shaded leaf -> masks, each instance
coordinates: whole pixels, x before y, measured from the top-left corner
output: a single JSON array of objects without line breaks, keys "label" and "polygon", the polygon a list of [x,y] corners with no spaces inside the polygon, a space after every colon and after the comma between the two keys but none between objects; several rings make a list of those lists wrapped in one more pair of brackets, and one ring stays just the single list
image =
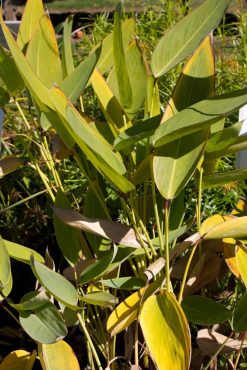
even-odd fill
[{"label": "shaded leaf", "polygon": [[15,309],[19,311],[34,310],[42,306],[48,302],[49,301],[49,297],[47,296],[46,292],[42,290],[43,291],[38,291],[30,292],[24,295],[21,299],[19,304],[15,304],[8,300],[9,305]]},{"label": "shaded leaf", "polygon": [[245,332],[247,329],[247,313],[246,309],[247,301],[247,293],[245,292],[238,301],[233,313],[232,326],[234,331],[237,332]]},{"label": "shaded leaf", "polygon": [[24,162],[19,158],[12,155],[9,155],[1,159],[0,160],[0,178],[1,178],[9,173],[10,173],[16,170],[24,165]]},{"label": "shaded leaf", "polygon": [[238,270],[245,285],[247,288],[247,247],[244,245],[240,243],[238,243],[238,245],[236,249],[236,263]]},{"label": "shaded leaf", "polygon": [[109,288],[125,290],[136,290],[142,288],[145,284],[146,283],[144,279],[136,277],[132,277],[130,276],[128,277],[122,277],[104,280],[101,281],[103,285],[109,287]]},{"label": "shaded leaf", "polygon": [[80,299],[82,299],[80,300],[89,304],[102,306],[105,307],[114,305],[118,303],[118,299],[107,291],[102,291],[98,292],[94,292],[83,295]]},{"label": "shaded leaf", "polygon": [[24,350],[15,350],[6,356],[2,361],[0,365],[0,370],[32,370],[36,357],[36,355],[35,350],[31,355],[31,353]]},{"label": "shaded leaf", "polygon": [[247,170],[246,168],[244,169],[239,169],[226,172],[215,173],[213,174],[203,176],[202,181],[202,189],[209,188],[211,188],[225,185],[231,183],[244,180],[247,178]]},{"label": "shaded leaf", "polygon": [[10,258],[4,241],[0,235],[0,292],[5,296],[6,296],[10,293],[12,286],[12,278],[11,269]]}]

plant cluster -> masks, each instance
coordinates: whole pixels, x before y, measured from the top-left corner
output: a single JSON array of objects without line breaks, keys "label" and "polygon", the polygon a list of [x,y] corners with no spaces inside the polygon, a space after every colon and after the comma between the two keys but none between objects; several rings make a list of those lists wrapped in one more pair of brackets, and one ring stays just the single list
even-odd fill
[{"label": "plant cluster", "polygon": [[[45,370],[80,369],[79,361],[74,355],[70,338],[77,327],[81,327],[84,364],[94,369],[140,367],[150,369],[208,369],[220,353],[220,361],[235,368],[244,360],[246,322],[247,249],[246,244],[247,202],[241,198],[227,215],[216,214],[202,220],[203,194],[205,190],[243,180],[247,177],[247,168],[216,172],[217,163],[222,158],[247,147],[247,138],[239,135],[243,123],[225,121],[247,103],[247,87],[215,96],[216,74],[212,31],[217,27],[231,0],[204,0],[163,35],[148,58],[136,33],[135,18],[122,19],[122,3],[117,4],[112,31],[75,67],[71,43],[72,17],[66,20],[59,49],[54,29],[41,0],[27,0],[16,41],[1,17],[0,22],[9,50],[0,46],[0,103],[2,108],[11,103],[20,115],[24,126],[19,132],[16,144],[25,149],[21,156],[14,155],[3,139],[4,154],[0,160],[1,177],[10,176],[26,166],[43,184],[43,189],[18,203],[23,203],[43,194],[47,194],[56,240],[54,262],[49,253],[24,246],[7,238],[0,238],[0,304],[34,342],[36,350],[19,349],[7,355],[0,365],[0,369],[41,367]],[[14,260],[29,266],[37,282],[17,303],[12,291],[17,283],[12,272]],[[160,84],[164,85],[169,72],[186,61],[163,113],[160,96]],[[90,93],[100,113],[92,117],[85,95]],[[235,283],[229,295],[221,286]],[[48,222],[40,204],[38,214]],[[24,179],[26,189],[36,185]],[[29,112],[23,108],[28,100]],[[27,218],[32,213],[27,206]],[[2,213],[11,208],[6,206]]]}]

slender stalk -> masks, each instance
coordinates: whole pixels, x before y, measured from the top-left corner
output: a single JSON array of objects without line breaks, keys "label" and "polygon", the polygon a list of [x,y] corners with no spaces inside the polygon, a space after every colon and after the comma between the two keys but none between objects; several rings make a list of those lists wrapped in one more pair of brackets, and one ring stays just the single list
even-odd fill
[{"label": "slender stalk", "polygon": [[179,304],[180,303],[182,302],[183,294],[189,270],[192,260],[198,244],[195,244],[192,249],[191,253],[187,262],[183,277],[183,279],[181,284],[178,300]]},{"label": "slender stalk", "polygon": [[20,114],[22,118],[27,129],[30,130],[30,126],[29,123],[26,118],[24,114],[22,109],[17,100],[15,100],[16,107],[17,107]]},{"label": "slender stalk", "polygon": [[86,327],[85,323],[82,318],[80,313],[78,312],[77,311],[77,316],[82,329],[85,335],[90,347],[96,363],[99,369],[103,370],[103,368],[100,361],[96,350],[89,333]]},{"label": "slender stalk", "polygon": [[138,342],[138,321],[137,319],[135,325],[134,342],[134,349],[135,365],[138,369],[139,367],[139,359]]},{"label": "slender stalk", "polygon": [[0,305],[13,319],[17,324],[18,322],[18,325],[21,325],[19,321],[13,313],[2,303]]},{"label": "slender stalk", "polygon": [[52,191],[50,185],[49,187],[48,181],[46,176],[40,168],[38,164],[36,162],[35,167],[47,190],[53,202],[55,202],[55,197]]},{"label": "slender stalk", "polygon": [[169,200],[165,200],[165,257],[166,263],[165,267],[166,281],[166,287],[167,291],[170,291],[170,277],[169,250]]},{"label": "slender stalk", "polygon": [[203,169],[201,165],[200,170],[199,179],[198,196],[197,213],[197,231],[200,232],[201,226],[201,212],[202,194],[202,183]]}]

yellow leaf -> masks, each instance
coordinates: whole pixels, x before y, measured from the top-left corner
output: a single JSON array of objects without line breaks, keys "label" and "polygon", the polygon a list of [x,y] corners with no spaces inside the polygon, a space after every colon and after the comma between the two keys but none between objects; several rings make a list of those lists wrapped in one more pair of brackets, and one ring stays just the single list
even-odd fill
[{"label": "yellow leaf", "polygon": [[236,256],[236,264],[239,271],[242,279],[246,287],[247,287],[247,247],[242,244],[237,247]]},{"label": "yellow leaf", "polygon": [[217,214],[208,218],[202,223],[201,228],[201,234],[204,235],[217,226],[234,217],[232,216],[224,216]]},{"label": "yellow leaf", "polygon": [[229,268],[234,275],[239,278],[240,277],[240,273],[238,267],[236,259],[235,251],[236,247],[236,240],[232,238],[226,238],[224,239],[223,240],[224,243],[223,248],[223,254],[226,262]]},{"label": "yellow leaf", "polygon": [[242,198],[241,198],[236,205],[232,211],[231,214],[237,216],[246,216],[247,214],[247,200]]},{"label": "yellow leaf", "polygon": [[204,235],[204,239],[214,239],[233,238],[242,238],[247,236],[246,223],[247,225],[247,216],[240,217],[228,216],[224,216],[226,222],[224,222],[214,227],[210,230]]},{"label": "yellow leaf", "polygon": [[107,329],[110,333],[112,337],[113,336],[124,330],[126,328],[137,318],[141,304],[152,294],[153,294],[160,284],[159,280],[143,288],[132,294],[126,299],[118,305],[108,318],[107,325]]},{"label": "yellow leaf", "polygon": [[3,360],[0,365],[0,370],[31,370],[35,361],[36,356],[36,352],[35,351],[31,354],[32,353],[22,350],[16,350],[7,355]]},{"label": "yellow leaf", "polygon": [[146,300],[142,307],[140,314],[140,322],[143,334],[151,356],[159,370],[186,370],[189,368],[191,349],[189,326],[185,316],[180,306],[173,295],[163,290],[159,294],[153,295]]},{"label": "yellow leaf", "polygon": [[55,343],[49,344],[39,344],[39,354],[42,360],[41,362],[44,370],[81,370],[77,359],[72,349],[65,341],[61,340],[61,341]]}]

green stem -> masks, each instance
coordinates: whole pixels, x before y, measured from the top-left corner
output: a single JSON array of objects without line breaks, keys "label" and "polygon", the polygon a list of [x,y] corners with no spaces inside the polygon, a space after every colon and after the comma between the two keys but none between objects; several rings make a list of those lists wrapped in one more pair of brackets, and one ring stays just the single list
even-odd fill
[{"label": "green stem", "polygon": [[202,195],[202,180],[203,172],[203,168],[201,165],[200,170],[199,178],[198,195],[197,213],[197,231],[200,232],[201,226],[201,213]]},{"label": "green stem", "polygon": [[189,258],[187,262],[183,277],[183,278],[180,289],[178,300],[179,304],[182,302],[183,294],[189,270],[194,254],[197,248],[197,244],[194,245]]},{"label": "green stem", "polygon": [[17,100],[15,100],[16,107],[17,107],[20,114],[22,118],[27,129],[30,130],[30,126],[29,123],[26,118],[24,114],[22,109]]},{"label": "green stem", "polygon": [[166,289],[169,293],[170,289],[170,277],[169,250],[169,200],[165,200],[165,257],[166,263],[165,267],[166,279]]},{"label": "green stem", "polygon": [[99,369],[103,370],[103,368],[100,361],[96,350],[89,333],[86,327],[85,323],[82,318],[80,313],[78,312],[77,311],[77,316],[82,329],[85,335],[90,347],[96,363]]}]

